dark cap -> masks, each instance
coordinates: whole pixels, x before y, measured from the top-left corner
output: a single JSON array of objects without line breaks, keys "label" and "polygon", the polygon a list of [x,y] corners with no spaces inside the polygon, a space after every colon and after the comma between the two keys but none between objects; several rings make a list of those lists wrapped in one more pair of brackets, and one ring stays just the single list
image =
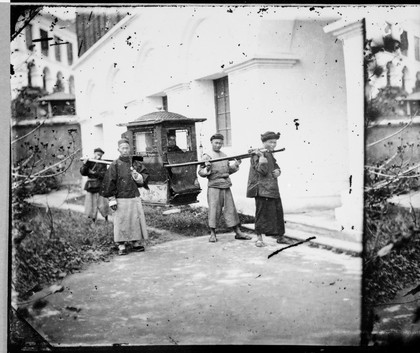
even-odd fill
[{"label": "dark cap", "polygon": [[262,142],[273,139],[278,140],[280,137],[280,133],[275,133],[271,131],[268,131],[261,135],[261,138]]},{"label": "dark cap", "polygon": [[210,141],[215,140],[213,139],[217,139],[224,140],[224,136],[222,134],[218,133],[214,134],[212,137],[211,135]]},{"label": "dark cap", "polygon": [[120,139],[118,142],[118,146],[120,146],[122,144],[127,143],[125,144],[130,144],[128,139],[124,138]]},{"label": "dark cap", "polygon": [[94,150],[94,154],[96,152],[99,152],[103,154],[105,153],[102,149],[98,147],[99,148],[95,148]]}]

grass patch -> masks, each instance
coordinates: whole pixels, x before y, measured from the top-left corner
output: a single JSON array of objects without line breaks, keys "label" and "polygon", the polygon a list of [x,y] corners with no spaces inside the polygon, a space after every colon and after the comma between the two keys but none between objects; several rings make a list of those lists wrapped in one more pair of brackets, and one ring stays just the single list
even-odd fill
[{"label": "grass patch", "polygon": [[[375,323],[379,318],[376,313],[378,305],[390,303],[402,290],[420,283],[420,264],[419,260],[420,246],[420,233],[418,229],[418,224],[420,213],[412,211],[392,205],[388,205],[379,212],[368,210],[366,220],[363,265],[363,317],[362,346],[376,341],[372,333]],[[401,345],[412,344],[411,339],[401,332],[397,337],[387,336],[379,345],[390,345],[397,342]],[[385,249],[389,244],[394,244],[390,252],[384,256],[379,256],[378,251]],[[393,325],[398,328],[401,323],[395,316]]]},{"label": "grass patch", "polygon": [[[206,207],[193,207],[189,205],[177,206],[178,207],[166,206],[160,206],[143,204],[147,225],[151,227],[174,232],[188,237],[192,237],[206,235],[210,233],[208,225],[208,212]],[[216,231],[219,233],[224,233],[232,231],[227,227],[222,216]],[[80,205],[84,205],[85,196],[81,194],[81,196],[67,200],[68,203]],[[254,223],[255,217],[239,214],[241,224],[250,223]],[[178,213],[164,215],[164,212],[176,208],[182,211]]]},{"label": "grass patch", "polygon": [[16,276],[13,280],[15,289],[18,293],[21,300],[24,300],[41,288],[58,280],[67,274],[82,270],[88,264],[100,261],[106,261],[117,252],[114,248],[112,225],[103,221],[98,220],[95,228],[90,228],[90,223],[84,216],[79,213],[67,210],[39,208],[34,206],[28,206],[28,210],[21,220],[33,229],[20,243],[14,246],[13,268]]},{"label": "grass patch", "polygon": [[[389,206],[386,212],[378,214],[374,217],[371,215],[370,222],[367,223],[365,235],[364,278],[364,299],[365,303],[368,307],[376,304],[389,302],[395,295],[398,291],[403,289],[420,281],[420,264],[419,260],[420,246],[420,238],[419,234],[414,232],[410,233],[414,226],[414,217],[420,222],[420,212],[414,213],[412,211],[392,205]],[[382,257],[376,256],[379,250],[403,234],[407,237],[401,244],[393,249],[388,255]]]},{"label": "grass patch", "polygon": [[[367,221],[365,233],[365,247],[363,275],[364,275],[364,294],[363,299],[365,307],[368,312],[381,303],[387,303],[391,301],[399,291],[416,284],[420,283],[420,264],[419,260],[420,246],[420,237],[418,232],[414,231],[418,225],[416,226],[420,220],[420,213],[413,210],[404,209],[390,204],[385,212],[381,212],[374,215],[370,212]],[[400,242],[398,246],[394,247],[388,255],[382,257],[378,256],[378,251],[391,242],[395,242],[397,238],[401,238],[404,234],[405,238],[404,241]]]},{"label": "grass patch", "polygon": [[[206,235],[210,234],[210,230],[208,226],[208,212],[207,208],[201,207],[193,207],[186,205],[178,207],[182,212],[164,215],[164,212],[171,209],[171,207],[167,207],[144,205],[144,209],[147,225],[156,228],[172,231],[188,237],[192,237]],[[216,230],[219,233],[231,232],[233,230],[226,226],[223,216],[222,217]],[[255,218],[240,214],[239,216],[241,223],[252,223]]]}]

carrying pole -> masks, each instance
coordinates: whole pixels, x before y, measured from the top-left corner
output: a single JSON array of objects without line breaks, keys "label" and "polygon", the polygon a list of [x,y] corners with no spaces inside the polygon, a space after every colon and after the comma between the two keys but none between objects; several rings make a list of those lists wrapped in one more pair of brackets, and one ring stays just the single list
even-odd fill
[{"label": "carrying pole", "polygon": [[[101,159],[99,160],[91,158],[86,158],[87,161],[96,163],[100,163],[109,165],[112,164],[113,160],[105,159]],[[132,160],[136,160],[143,161],[143,156],[135,155],[129,155],[130,158],[132,158]],[[85,160],[85,158],[80,158],[80,162],[81,161]]]},{"label": "carrying pole", "polygon": [[[104,164],[110,165],[112,162],[112,160],[108,160],[104,159],[99,160],[90,158],[85,159],[89,162],[99,163]],[[80,158],[81,162],[82,161],[86,158]]]},{"label": "carrying pole", "polygon": [[[200,165],[204,164],[207,162],[213,163],[228,160],[242,159],[249,158],[254,154],[251,150],[249,153],[239,155],[231,156],[208,160],[195,161],[182,163],[174,164],[167,164],[163,166],[167,168],[178,167],[179,167],[195,165]],[[285,148],[281,148],[281,149],[271,151],[271,153],[281,152],[285,150]],[[268,150],[264,149],[260,149],[261,152],[269,152]]]}]

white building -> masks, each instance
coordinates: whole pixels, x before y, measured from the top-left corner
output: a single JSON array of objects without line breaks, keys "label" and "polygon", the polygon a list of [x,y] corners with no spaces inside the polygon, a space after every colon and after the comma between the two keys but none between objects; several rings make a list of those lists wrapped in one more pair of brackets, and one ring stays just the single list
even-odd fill
[{"label": "white building", "polygon": [[60,80],[65,92],[74,94],[74,76],[72,73],[71,68],[77,57],[77,40],[74,22],[66,21],[60,19],[42,10],[24,29],[11,43],[11,56],[10,60],[14,70],[14,75],[11,76],[12,99],[15,98],[21,88],[26,86],[43,88],[49,93],[53,93],[54,86],[57,84],[57,80]]},{"label": "white building", "polygon": [[[412,93],[415,86],[417,77],[420,73],[420,8],[416,8],[411,15],[406,17],[397,16],[390,11],[385,16],[366,18],[366,38],[372,40],[372,46],[385,46],[384,41],[392,39],[400,42],[398,50],[392,52],[385,50],[375,54],[376,61],[370,66],[369,79],[370,86],[368,92],[371,98],[375,98],[380,89],[386,86],[401,87],[408,93]],[[383,74],[379,76],[373,75],[373,70],[376,65],[384,68]],[[417,19],[414,19],[417,13]]]},{"label": "white building", "polygon": [[[312,209],[337,209],[336,213],[346,230],[356,230],[360,240],[363,206],[363,83],[362,58],[363,40],[362,21],[339,21],[343,17],[335,11],[327,11],[320,15],[303,6],[298,10],[293,8],[269,7],[264,12],[258,7],[219,7],[187,6],[183,7],[154,7],[130,8],[130,13],[80,57],[74,68],[76,83],[76,109],[81,121],[84,154],[89,156],[95,147],[100,146],[106,151],[104,158],[112,159],[118,156],[117,141],[126,129],[118,126],[165,105],[169,111],[193,118],[207,118],[206,122],[197,124],[198,142],[206,149],[210,148],[209,137],[218,130],[225,135],[224,152],[229,155],[245,153],[249,147],[261,147],[260,134],[268,130],[282,133],[277,147],[285,147],[286,151],[275,155],[283,173],[279,181],[285,212],[296,212]],[[254,200],[245,198],[250,160],[244,160],[238,173],[232,176],[234,197],[239,211],[250,214],[254,213]],[[201,178],[200,204],[206,205],[206,180]]]}]

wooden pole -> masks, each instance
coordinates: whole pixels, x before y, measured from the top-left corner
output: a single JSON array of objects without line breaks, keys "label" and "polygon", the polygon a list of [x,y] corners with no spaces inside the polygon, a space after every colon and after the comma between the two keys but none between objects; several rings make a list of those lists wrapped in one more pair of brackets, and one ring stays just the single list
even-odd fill
[{"label": "wooden pole", "polygon": [[[103,159],[99,160],[95,159],[87,158],[87,161],[97,163],[106,164],[110,165],[112,162],[112,160],[105,160],[107,159],[101,160]],[[81,161],[85,160],[83,159],[85,158],[80,158]]]},{"label": "wooden pole", "polygon": [[[207,162],[213,163],[216,162],[228,160],[243,159],[252,157],[252,153],[247,153],[245,154],[237,155],[233,156],[229,156],[215,159],[213,159],[206,161],[205,160],[188,162],[184,163],[172,164],[163,165],[167,168],[188,166],[204,164]],[[271,153],[281,152],[285,150],[285,148],[282,148],[277,150],[273,150]],[[260,149],[261,152],[267,152],[267,150],[265,149]]]}]

